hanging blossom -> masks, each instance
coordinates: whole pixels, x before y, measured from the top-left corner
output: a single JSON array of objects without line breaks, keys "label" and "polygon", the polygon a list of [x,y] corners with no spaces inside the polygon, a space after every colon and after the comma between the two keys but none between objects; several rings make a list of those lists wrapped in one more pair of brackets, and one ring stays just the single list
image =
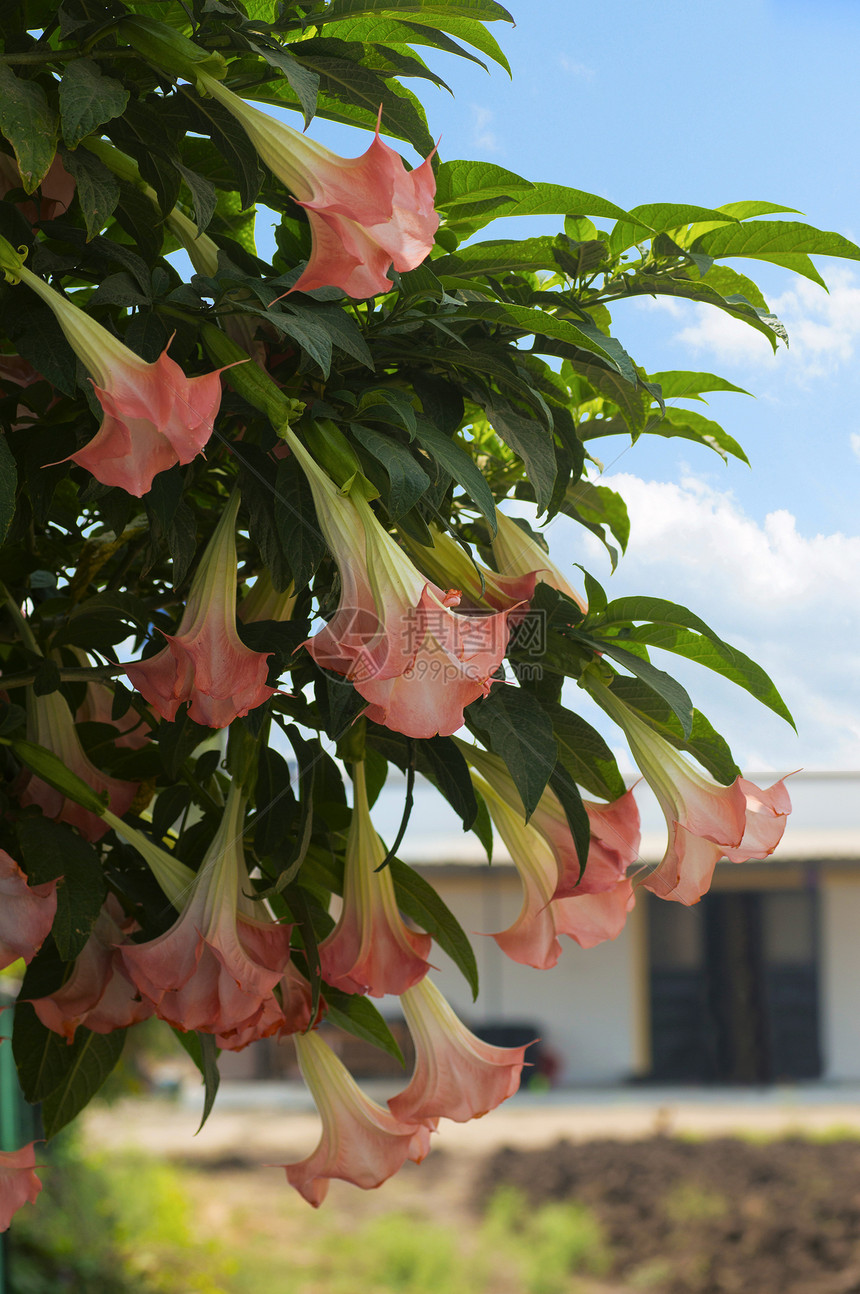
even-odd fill
[{"label": "hanging blossom", "polygon": [[191,584],[186,607],[175,635],[164,635],[168,645],[153,657],[124,666],[130,682],[162,717],[172,722],[181,703],[188,702],[190,719],[206,727],[222,728],[267,701],[277,690],[266,685],[269,653],[256,652],[241,643],[236,627],[237,560],[235,530],[240,495],[234,491],[205,550]]},{"label": "hanging blossom", "polygon": [[43,1186],[35,1172],[35,1141],[16,1151],[6,1152],[0,1151],[0,1233],[8,1230],[13,1216],[26,1202],[34,1204]]},{"label": "hanging blossom", "polygon": [[457,614],[460,590],[445,590],[424,578],[376,517],[358,488],[348,496],[341,493],[288,427],[283,433],[309,480],[321,528],[338,567],[342,591],[338,608],[330,622],[305,644],[319,666],[346,676],[369,704],[365,713],[371,720],[414,738],[451,734],[464,724],[463,707],[487,693],[507,647],[509,611],[492,614]]},{"label": "hanging blossom", "polygon": [[[66,170],[58,153],[54,158],[38,187],[38,193],[14,204],[31,225],[53,219],[67,210],[71,203],[76,190],[76,181]],[[13,190],[24,188],[24,183],[15,159],[7,153],[0,152],[0,199]]]},{"label": "hanging blossom", "polygon": [[294,586],[292,581],[285,592],[276,591],[269,570],[261,569],[252,587],[239,604],[237,616],[244,623],[254,623],[262,621],[286,622],[292,618],[297,598],[294,593]]},{"label": "hanging blossom", "polygon": [[491,818],[517,869],[524,891],[523,904],[518,917],[510,927],[491,936],[511,960],[546,970],[555,965],[562,951],[558,936],[567,935],[585,949],[619,935],[634,904],[632,883],[622,876],[604,891],[561,898],[554,897],[562,875],[554,849],[537,827],[525,822],[521,802],[515,807],[481,776],[474,781],[485,799]]},{"label": "hanging blossom", "polygon": [[353,764],[354,805],[346,847],[343,904],[336,927],[318,946],[323,979],[334,987],[350,993],[366,993],[378,997],[387,994],[401,994],[421,980],[429,968],[427,958],[432,942],[430,935],[409,930],[399,913],[390,869],[376,870],[385,859],[386,852],[371,820],[367,799],[364,763]]},{"label": "hanging blossom", "polygon": [[402,994],[401,1004],[415,1047],[415,1063],[412,1079],[403,1092],[388,1100],[389,1109],[396,1118],[404,1122],[424,1122],[434,1126],[441,1116],[461,1123],[482,1116],[495,1108],[519,1089],[526,1047],[502,1048],[483,1042],[467,1029],[430,978],[425,979]]},{"label": "hanging blossom", "polygon": [[[138,784],[119,780],[101,772],[87,757],[81,745],[69,705],[59,691],[39,696],[28,688],[27,701],[27,738],[51,751],[61,759],[65,766],[99,793],[107,793],[110,809],[120,817],[128,811],[138,791]],[[66,797],[62,793],[34,774],[25,773],[19,799],[22,806],[36,804],[47,817],[75,826],[86,839],[92,842],[99,841],[109,828],[103,819]]]},{"label": "hanging blossom", "polygon": [[[114,690],[100,681],[87,682],[84,698],[75,714],[75,723],[92,722],[107,725],[115,729],[114,742],[116,746],[137,750],[147,745],[151,737],[152,727],[131,705],[118,719],[113,719]],[[84,651],[73,646],[67,648],[83,667],[92,667],[92,662]]]},{"label": "hanging blossom", "polygon": [[722,857],[736,863],[768,857],[780,843],[792,805],[783,778],[766,790],[739,776],[731,785],[722,785],[695,769],[684,756],[640,718],[606,686],[592,681],[589,687],[592,696],[625,733],[633,758],[654,792],[665,817],[669,834],[667,849],[659,865],[642,884],[660,898],[692,905],[708,891],[716,864]]},{"label": "hanging blossom", "polygon": [[235,781],[230,786],[222,820],[196,875],[187,870],[139,834],[119,824],[121,833],[143,854],[168,898],[181,913],[167,933],[142,944],[125,944],[118,949],[124,970],[142,997],[151,1003],[157,1016],[183,1031],[196,1030],[217,1035],[232,1050],[276,1031],[283,1015],[273,993],[289,962],[291,926],[277,924],[256,901],[245,896],[252,891],[242,844],[245,801]]},{"label": "hanging blossom", "polygon": [[19,959],[29,963],[41,946],[52,927],[57,907],[57,879],[33,887],[24,872],[9,854],[0,849],[0,970]]},{"label": "hanging blossom", "polygon": [[367,1190],[378,1187],[400,1169],[407,1159],[420,1163],[429,1150],[430,1129],[426,1125],[400,1120],[366,1096],[340,1061],[317,1033],[311,1032],[294,1038],[301,1071],[315,1101],[322,1120],[322,1135],[316,1149],[302,1161],[284,1166],[288,1181],[313,1207],[318,1207],[326,1196],[331,1178],[345,1180]]},{"label": "hanging blossom", "polygon": [[509,577],[535,572],[538,582],[543,582],[562,592],[574,601],[583,613],[587,613],[587,603],[581,594],[577,592],[558,567],[553,563],[544,549],[522,528],[512,519],[497,509],[497,532],[492,542],[493,557],[500,572]]},{"label": "hanging blossom", "polygon": [[291,290],[304,291],[334,285],[353,298],[365,298],[389,291],[394,285],[386,275],[391,264],[399,273],[414,269],[430,254],[440,219],[434,209],[435,183],[430,156],[418,168],[407,172],[402,158],[379,138],[381,111],[373,142],[362,156],[347,160],[274,118],[254,108],[206,73],[196,74],[197,83],[228,109],[243,127],[262,161],[285,185],[308,214],[313,248],[307,266]]},{"label": "hanging blossom", "polygon": [[[639,812],[632,789],[608,803],[581,800],[588,819],[590,837],[585,869],[581,867],[577,847],[563,806],[552,787],[547,786],[529,819],[529,825],[535,828],[550,847],[555,857],[559,878],[553,895],[555,899],[605,893],[626,880],[628,870],[638,862],[641,837]],[[515,782],[503,760],[477,746],[464,743],[458,739],[457,743],[465,756],[510,807],[520,807],[525,821],[525,809]]]},{"label": "hanging blossom", "polygon": [[112,894],[107,897],[86,944],[74,962],[70,974],[61,987],[51,994],[29,1000],[43,1026],[73,1042],[77,1027],[83,1024],[90,1032],[106,1034],[142,1021],[153,1014],[152,1003],[142,999],[120,968],[119,948],[129,942],[129,936],[139,928],[135,920],[127,918],[117,898]]},{"label": "hanging blossom", "polygon": [[107,486],[119,486],[138,498],[150,491],[155,475],[177,464],[188,464],[201,452],[211,436],[221,397],[220,370],[190,379],[165,350],[153,364],[142,360],[101,325],[26,268],[7,241],[0,239],[0,265],[9,281],[26,283],[52,310],[72,348],[88,372],[104,416],[96,437],[69,458]]},{"label": "hanging blossom", "polygon": [[[429,546],[421,545],[404,534],[404,541],[416,562],[437,584],[453,584],[461,592],[463,600],[473,607],[524,613],[534,593],[534,588],[542,572],[536,569],[520,573],[503,575],[474,560],[452,536],[431,521],[428,527],[432,542]],[[515,624],[520,615],[510,617],[510,624]]]}]

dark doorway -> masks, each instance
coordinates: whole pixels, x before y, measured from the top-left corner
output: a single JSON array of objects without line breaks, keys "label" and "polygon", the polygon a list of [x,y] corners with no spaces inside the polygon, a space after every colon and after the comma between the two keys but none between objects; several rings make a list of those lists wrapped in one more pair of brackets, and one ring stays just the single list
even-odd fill
[{"label": "dark doorway", "polygon": [[818,1003],[817,896],[813,890],[711,892],[695,907],[649,899],[650,986],[652,1037],[652,1078],[672,1082],[764,1083],[820,1076]]}]

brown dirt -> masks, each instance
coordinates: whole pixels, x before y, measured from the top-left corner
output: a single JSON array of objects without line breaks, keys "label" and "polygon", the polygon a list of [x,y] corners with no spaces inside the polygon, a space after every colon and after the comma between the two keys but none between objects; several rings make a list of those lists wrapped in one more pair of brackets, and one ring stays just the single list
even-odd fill
[{"label": "brown dirt", "polygon": [[822,1143],[795,1138],[757,1144],[729,1137],[695,1142],[659,1136],[637,1141],[598,1140],[576,1145],[563,1141],[539,1150],[504,1148],[487,1157],[479,1171],[475,1192],[478,1207],[501,1185],[516,1186],[530,1202],[576,1200],[591,1208],[606,1229],[614,1259],[612,1277],[619,1292],[650,1290],[665,1294],[857,1294],[860,1290],[860,1142],[851,1140]]}]

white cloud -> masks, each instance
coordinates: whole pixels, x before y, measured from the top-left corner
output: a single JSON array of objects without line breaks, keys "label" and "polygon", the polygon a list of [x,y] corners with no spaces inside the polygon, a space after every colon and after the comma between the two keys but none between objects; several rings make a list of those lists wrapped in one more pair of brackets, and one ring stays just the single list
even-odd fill
[{"label": "white cloud", "polygon": [[599,575],[613,598],[634,593],[663,597],[690,607],[725,639],[760,663],[775,681],[797,721],[799,736],[735,687],[680,659],[657,652],[655,662],[680,678],[697,704],[727,737],[739,762],[747,768],[860,768],[860,610],[856,592],[860,585],[860,534],[804,534],[788,510],[773,511],[760,523],[746,514],[730,492],[720,491],[691,476],[678,483],[649,482],[630,474],[616,474],[601,481],[623,495],[631,517],[631,542],[618,572],[606,581],[603,551],[598,542],[566,521],[554,521],[550,534],[555,561],[578,560]]},{"label": "white cloud", "polygon": [[593,81],[596,74],[594,69],[583,63],[575,60],[565,53],[561,53],[557,56],[558,63],[564,72],[574,77],[588,81]]},{"label": "white cloud", "polygon": [[856,433],[851,433],[849,439],[851,447],[855,455],[860,459],[860,434]]},{"label": "white cloud", "polygon": [[[809,280],[799,278],[790,289],[768,303],[788,330],[790,345],[787,355],[780,346],[779,358],[785,371],[801,382],[831,374],[852,360],[860,337],[860,283],[852,270],[828,268],[829,294]],[[772,351],[767,339],[725,313],[705,304],[696,304],[693,321],[678,332],[675,339],[698,353],[705,352],[721,360],[758,367],[772,363]]]},{"label": "white cloud", "polygon": [[501,151],[497,135],[491,127],[494,117],[494,113],[483,105],[470,104],[472,115],[472,140],[474,145],[479,148],[491,153],[497,153]]}]

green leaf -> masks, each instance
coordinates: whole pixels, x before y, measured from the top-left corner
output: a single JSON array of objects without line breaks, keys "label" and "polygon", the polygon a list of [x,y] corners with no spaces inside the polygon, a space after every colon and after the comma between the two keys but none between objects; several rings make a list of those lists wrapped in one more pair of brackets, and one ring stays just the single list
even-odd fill
[{"label": "green leaf", "polygon": [[689,696],[681,684],[671,676],[635,654],[622,648],[613,639],[580,635],[574,630],[571,636],[576,636],[599,652],[609,656],[621,664],[665,701],[679,720],[684,736],[689,737],[692,725],[693,707]]},{"label": "green leaf", "polygon": [[17,476],[17,467],[6,437],[2,436],[0,440],[0,544],[5,538],[15,514],[16,502]]},{"label": "green leaf", "polygon": [[351,430],[356,439],[383,467],[389,478],[389,489],[385,502],[391,518],[395,521],[406,513],[428,489],[430,482],[426,473],[407,448],[392,438],[360,424],[351,423]]},{"label": "green leaf", "polygon": [[634,383],[636,379],[631,360],[617,343],[584,323],[577,325],[546,311],[509,303],[485,302],[471,302],[462,310],[461,317],[485,320],[492,323],[509,324],[522,331],[524,335],[535,334],[535,351],[541,351],[543,338],[553,338],[580,349],[596,354],[618,372]]},{"label": "green leaf", "polygon": [[708,372],[697,372],[680,370],[659,372],[649,375],[649,381],[660,385],[664,399],[681,398],[688,399],[695,398],[704,393],[723,391],[751,395],[751,393],[719,376]]},{"label": "green leaf", "polygon": [[311,492],[304,475],[293,457],[281,461],[278,467],[275,483],[274,517],[281,544],[289,562],[296,591],[303,589],[309,582],[326,553],[326,546],[318,525]]},{"label": "green leaf", "polygon": [[536,699],[523,689],[510,687],[496,687],[489,696],[470,705],[465,712],[469,728],[477,734],[490,751],[503,759],[516,785],[525,809],[527,821],[536,808],[553,772],[557,757],[557,747],[550,718]]},{"label": "green leaf", "polygon": [[101,815],[107,803],[107,797],[103,798],[98,794],[82,779],[70,770],[56,754],[39,745],[17,737],[10,742],[13,753],[17,759],[39,777],[68,798],[94,814]]},{"label": "green leaf", "polygon": [[496,433],[523,460],[528,478],[534,488],[537,507],[540,513],[546,510],[552,497],[557,471],[555,447],[552,432],[535,419],[522,415],[510,405],[496,403],[486,406],[486,415]]},{"label": "green leaf", "polygon": [[62,135],[67,146],[74,150],[83,139],[105,123],[121,115],[126,108],[130,92],[117,80],[102,73],[98,64],[88,57],[68,62],[59,87],[59,100]]},{"label": "green leaf", "polygon": [[552,721],[554,734],[558,747],[558,759],[577,783],[593,794],[609,802],[624,794],[626,787],[611,750],[601,735],[579,715],[559,705],[545,704],[544,708]]},{"label": "green leaf", "polygon": [[464,830],[472,829],[478,814],[478,805],[467,762],[458,748],[450,737],[435,736],[418,742],[416,746],[416,761],[418,770],[430,778],[462,820]]},{"label": "green leaf", "polygon": [[78,1026],[73,1043],[68,1048],[73,1054],[69,1059],[68,1067],[59,1084],[46,1095],[42,1103],[42,1118],[46,1137],[51,1138],[83,1109],[102,1086],[117,1064],[123,1049],[127,1030],[118,1030],[106,1035],[88,1032],[83,1026]]},{"label": "green leaf", "polygon": [[471,943],[457,920],[431,884],[415,871],[397,858],[393,858],[389,865],[396,892],[398,905],[405,914],[432,935],[441,948],[450,956],[466,979],[475,1000],[478,993],[478,970]]},{"label": "green leaf", "polygon": [[438,167],[435,204],[438,210],[444,210],[461,202],[475,203],[494,198],[510,199],[513,193],[525,194],[533,190],[534,186],[522,177],[492,163],[480,161],[456,160],[444,162]]},{"label": "green leaf", "polygon": [[119,1059],[125,1040],[125,1030],[118,1030],[108,1035],[98,1035],[79,1025],[72,1042],[48,1029],[41,1023],[29,1002],[20,1002],[15,1011],[12,1046],[22,1090],[30,1103],[42,1102],[42,1113],[46,1136],[51,1137],[83,1108],[103,1083]]},{"label": "green leaf", "polygon": [[475,504],[487,521],[494,536],[497,529],[494,498],[487,482],[471,455],[457,440],[451,438],[422,417],[419,421],[416,437],[422,447],[462,488]]},{"label": "green leaf", "polygon": [[691,250],[714,258],[749,257],[785,266],[823,286],[823,281],[808,257],[812,255],[831,256],[854,260],[860,259],[860,249],[850,240],[835,232],[822,231],[802,222],[790,221],[758,221],[749,224],[735,225],[716,229],[696,239]]},{"label": "green leaf", "polygon": [[58,130],[58,117],[49,105],[45,92],[38,82],[17,77],[7,63],[0,63],[0,131],[13,146],[22,180],[22,186],[28,194],[33,193],[45,176],[55,156]]},{"label": "green leaf", "polygon": [[686,738],[676,716],[664,700],[638,679],[619,675],[613,680],[612,691],[622,701],[644,719],[674,746],[691,754],[719,781],[725,784],[731,783],[740,772],[725,741],[698,710],[693,710],[691,730]]},{"label": "green leaf", "polygon": [[57,889],[57,910],[52,929],[53,938],[60,956],[66,961],[74,959],[83,950],[102,907],[106,891],[104,875],[98,853],[75,830],[41,816],[20,819],[17,825],[17,836],[24,866],[31,884],[36,885],[58,878],[63,878]]},{"label": "green leaf", "polygon": [[561,804],[575,844],[580,865],[580,878],[587,863],[591,834],[590,821],[574,779],[563,763],[559,759],[552,773],[549,784]]},{"label": "green leaf", "polygon": [[191,194],[194,206],[194,213],[197,226],[198,235],[202,234],[208,226],[215,212],[217,203],[217,193],[215,187],[211,181],[190,168],[175,160],[174,165],[181,175]]},{"label": "green leaf", "polygon": [[220,1082],[220,1076],[217,1063],[219,1053],[213,1035],[192,1031],[182,1031],[171,1027],[172,1031],[177,1040],[200,1072],[204,1085],[204,1103],[201,1121],[196,1132],[202,1129],[212,1110]]},{"label": "green leaf", "polygon": [[622,220],[626,213],[612,203],[595,195],[561,185],[538,182],[533,184],[524,192],[518,191],[505,199],[492,199],[489,203],[461,201],[449,212],[448,223],[454,227],[465,225],[470,229],[478,229],[498,217],[511,217],[545,215],[587,215]]},{"label": "green leaf", "polygon": [[401,1065],[405,1064],[401,1050],[385,1019],[370,999],[359,994],[348,994],[326,986],[324,992],[327,1009],[326,1018],[331,1023],[348,1033],[370,1043],[390,1055]]},{"label": "green leaf", "polygon": [[794,721],[781,696],[770,678],[759,665],[737,649],[712,636],[705,636],[669,624],[647,624],[637,626],[627,632],[626,638],[683,656],[729,679],[744,689],[794,727]]},{"label": "green leaf", "polygon": [[[319,75],[303,64],[293,53],[282,47],[262,41],[249,40],[249,46],[268,63],[283,73],[301,105],[305,127],[309,125],[316,111],[319,88]],[[301,50],[301,45],[297,45],[297,49]]]},{"label": "green leaf", "polygon": [[617,551],[607,543],[603,528],[607,527],[612,535],[617,539],[623,553],[626,549],[630,531],[630,524],[626,506],[622,497],[616,492],[605,486],[596,485],[586,480],[581,480],[568,485],[561,510],[588,528],[600,538],[609,552],[614,570],[617,562]]},{"label": "green leaf", "polygon": [[687,439],[704,445],[718,454],[726,462],[728,455],[732,455],[749,466],[749,461],[742,447],[717,423],[691,410],[669,406],[661,416],[646,425],[643,430],[647,433],[671,438],[675,437]]}]

